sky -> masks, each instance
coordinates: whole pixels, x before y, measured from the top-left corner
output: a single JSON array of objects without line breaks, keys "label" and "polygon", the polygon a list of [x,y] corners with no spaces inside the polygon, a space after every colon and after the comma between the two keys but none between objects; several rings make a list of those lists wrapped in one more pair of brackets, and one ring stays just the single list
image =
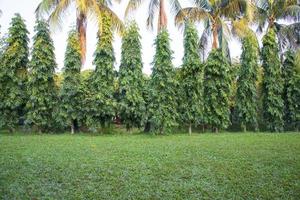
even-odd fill
[{"label": "sky", "polygon": [[[128,0],[122,0],[122,3],[113,3],[112,10],[124,21],[136,20],[137,23],[140,29],[140,34],[142,37],[142,54],[144,67],[143,68],[143,72],[147,74],[151,74],[153,57],[155,53],[154,41],[157,33],[156,26],[157,28],[156,22],[154,25],[154,30],[150,30],[146,28],[147,11],[149,0],[145,0],[137,11],[133,13],[124,20],[124,13]],[[32,47],[32,39],[34,35],[35,17],[35,9],[41,0],[0,0],[0,8],[2,11],[2,16],[0,17],[0,21],[1,29],[0,27],[1,36],[8,32],[11,20],[15,13],[19,13],[25,21],[27,28],[30,33],[30,47]],[[61,71],[63,67],[68,32],[75,26],[76,18],[75,6],[71,6],[68,10],[63,19],[62,29],[51,27],[51,36],[54,42],[57,67],[57,71]],[[183,30],[174,26],[174,15],[169,12],[169,5],[166,5],[166,9],[168,14],[168,29],[171,41],[171,47],[174,52],[173,57],[173,63],[175,67],[179,67],[182,63],[183,51],[184,53],[183,44]],[[93,53],[96,47],[97,40],[96,36],[97,30],[97,22],[93,19],[89,19],[87,29],[87,55],[85,64],[82,70],[89,69],[95,69],[92,63],[93,59]],[[116,58],[115,69],[118,69],[120,64],[121,50],[121,39],[119,35],[115,33],[113,44]],[[235,39],[231,39],[229,44],[232,58],[240,57],[241,52],[241,44]],[[181,7],[187,7],[192,5],[189,0],[181,0]],[[197,25],[199,36],[199,38],[203,31],[203,26]],[[157,15],[154,21],[157,22]]]}]

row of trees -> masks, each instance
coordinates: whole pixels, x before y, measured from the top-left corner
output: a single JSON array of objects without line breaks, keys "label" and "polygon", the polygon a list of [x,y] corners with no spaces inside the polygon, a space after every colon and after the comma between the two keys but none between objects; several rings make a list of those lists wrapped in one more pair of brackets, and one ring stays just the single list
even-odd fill
[{"label": "row of trees", "polygon": [[115,120],[119,119],[129,131],[132,127],[140,128],[144,126],[146,130],[162,133],[170,131],[177,126],[189,127],[190,134],[193,126],[201,126],[215,131],[227,129],[231,123],[236,123],[244,130],[258,130],[259,122],[266,125],[259,127],[271,131],[298,130],[300,125],[300,76],[296,54],[291,51],[287,51],[283,64],[279,58],[279,49],[274,29],[270,29],[263,39],[263,46],[261,53],[263,76],[262,81],[258,81],[261,68],[259,64],[259,47],[255,36],[250,34],[242,40],[243,51],[240,62],[235,68],[225,57],[221,48],[213,49],[205,63],[201,63],[198,47],[199,38],[195,26],[190,22],[185,22],[183,64],[181,68],[175,69],[172,63],[172,53],[169,36],[167,30],[163,29],[159,32],[155,42],[156,53],[154,57],[152,76],[148,78],[142,74],[142,62],[139,29],[135,23],[130,24],[124,33],[122,44],[122,53],[120,69],[117,74],[114,70],[114,62],[112,22],[110,16],[103,16],[102,32],[98,34],[98,42],[94,57],[95,70],[83,77],[81,71],[82,57],[79,36],[76,30],[70,32],[65,57],[65,62],[63,70],[63,80],[59,85],[56,80],[54,47],[46,21],[36,21],[35,32],[33,47],[29,61],[28,32],[24,22],[18,13],[12,20],[1,59],[0,82],[0,108],[1,114],[0,123],[2,128],[14,129],[22,123],[39,131],[61,130],[70,126],[72,133],[84,127],[94,131],[107,127]]}]

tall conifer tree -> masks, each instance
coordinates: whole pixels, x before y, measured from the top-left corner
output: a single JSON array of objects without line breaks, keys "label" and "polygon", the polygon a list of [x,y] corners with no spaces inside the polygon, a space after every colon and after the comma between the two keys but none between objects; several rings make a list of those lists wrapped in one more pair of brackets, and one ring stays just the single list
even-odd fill
[{"label": "tall conifer tree", "polygon": [[2,59],[2,63],[0,73],[0,86],[1,84],[0,93],[0,127],[4,127],[8,128],[12,131],[16,127],[23,118],[25,113],[25,106],[27,99],[26,89],[28,56],[29,52],[28,45],[29,40],[28,36],[28,32],[24,21],[19,14],[15,14],[10,24],[11,25],[8,31],[8,37],[6,40],[6,46],[3,55]]},{"label": "tall conifer tree", "polygon": [[150,103],[149,107],[151,127],[152,127],[154,132],[162,133],[170,131],[170,128],[178,124],[176,121],[178,113],[177,114],[176,87],[177,84],[175,78],[175,73],[172,62],[172,56],[173,52],[170,48],[170,42],[169,35],[166,29],[164,29],[159,32],[155,41],[156,52],[154,57],[153,66],[154,64],[153,71],[151,76],[150,85]]},{"label": "tall conifer tree", "polygon": [[206,123],[216,132],[220,129],[224,129],[228,127],[230,123],[230,111],[229,104],[231,81],[230,66],[226,58],[224,57],[221,49],[213,49],[210,53],[207,60],[204,71],[204,118]]},{"label": "tall conifer tree", "polygon": [[202,122],[203,102],[203,89],[202,85],[203,81],[203,67],[200,61],[200,58],[198,52],[198,40],[199,40],[197,31],[193,24],[187,21],[185,25],[184,38],[184,53],[180,84],[182,88],[181,100],[180,107],[182,118],[184,123],[188,124],[189,128],[189,134],[193,133],[192,132],[192,125],[198,124]]},{"label": "tall conifer tree", "polygon": [[131,23],[126,31],[122,41],[122,46],[121,61],[119,77],[119,81],[120,99],[119,103],[120,107],[120,114],[122,122],[125,123],[128,130],[134,126],[140,127],[143,117],[145,110],[145,102],[143,96],[143,85],[144,85],[142,69],[143,65],[142,60],[142,48],[140,40],[141,38],[138,27],[136,23]]},{"label": "tall conifer tree", "polygon": [[279,56],[278,44],[277,44],[275,31],[272,28],[268,30],[268,32],[263,38],[262,59],[262,63],[264,71],[262,94],[263,102],[263,112],[264,122],[268,131],[274,131],[278,132],[283,130],[283,115],[284,103],[282,98],[283,92],[283,81],[282,77],[281,66]]},{"label": "tall conifer tree", "polygon": [[239,123],[244,131],[250,128],[257,129],[258,124],[257,119],[258,105],[257,96],[257,90],[256,85],[258,70],[258,63],[259,49],[257,40],[254,35],[250,35],[243,38],[242,42],[242,46],[241,65],[237,82],[236,107],[237,117]]},{"label": "tall conifer tree", "polygon": [[94,64],[96,67],[89,80],[89,89],[87,97],[88,111],[88,125],[96,128],[100,125],[103,127],[110,124],[115,114],[116,102],[114,98],[114,92],[115,94],[114,85],[114,66],[115,58],[112,43],[113,39],[113,35],[111,23],[111,19],[105,15],[103,15],[102,32],[98,36],[98,41],[95,53],[94,54]]},{"label": "tall conifer tree", "polygon": [[28,84],[28,89],[29,99],[27,103],[27,107],[28,111],[26,119],[27,123],[31,124],[37,127],[41,131],[46,131],[53,126],[54,119],[53,112],[56,106],[57,98],[57,93],[54,80],[54,75],[56,66],[54,49],[53,42],[50,36],[50,33],[48,25],[45,21],[37,21],[35,28],[36,33],[34,37],[34,41],[31,61],[29,65],[30,69]]},{"label": "tall conifer tree", "polygon": [[81,69],[81,62],[80,45],[77,31],[71,31],[69,34],[65,56],[63,72],[63,80],[61,89],[60,93],[61,105],[61,109],[60,113],[62,117],[62,122],[67,126],[71,126],[71,133],[73,134],[78,127],[79,123],[82,118],[82,97],[83,97],[81,85],[81,77],[80,73]]},{"label": "tall conifer tree", "polygon": [[284,111],[285,129],[288,130],[297,130],[297,132],[300,128],[300,71],[297,70],[297,61],[296,57],[294,53],[290,51],[289,50],[286,54],[286,58],[283,65],[284,89],[284,96],[283,94],[284,102]]}]

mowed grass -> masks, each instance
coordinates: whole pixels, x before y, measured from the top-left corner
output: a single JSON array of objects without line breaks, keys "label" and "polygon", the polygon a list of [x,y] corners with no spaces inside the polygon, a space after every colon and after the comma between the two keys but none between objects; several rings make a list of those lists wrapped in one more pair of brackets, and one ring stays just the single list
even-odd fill
[{"label": "mowed grass", "polygon": [[157,136],[138,135],[122,136],[58,135],[14,135],[0,134],[0,199],[300,199],[300,133],[269,134],[255,133],[239,134],[225,133],[216,135],[212,134]]}]

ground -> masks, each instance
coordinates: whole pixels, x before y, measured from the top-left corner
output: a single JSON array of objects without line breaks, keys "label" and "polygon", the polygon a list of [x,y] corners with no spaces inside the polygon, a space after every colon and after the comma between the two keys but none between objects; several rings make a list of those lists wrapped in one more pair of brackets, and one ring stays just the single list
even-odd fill
[{"label": "ground", "polygon": [[219,134],[172,135],[166,136],[136,135],[95,136],[89,135],[48,135],[0,134],[0,199],[141,199],[300,199],[300,133],[283,133],[279,134],[255,133],[223,133]]}]

